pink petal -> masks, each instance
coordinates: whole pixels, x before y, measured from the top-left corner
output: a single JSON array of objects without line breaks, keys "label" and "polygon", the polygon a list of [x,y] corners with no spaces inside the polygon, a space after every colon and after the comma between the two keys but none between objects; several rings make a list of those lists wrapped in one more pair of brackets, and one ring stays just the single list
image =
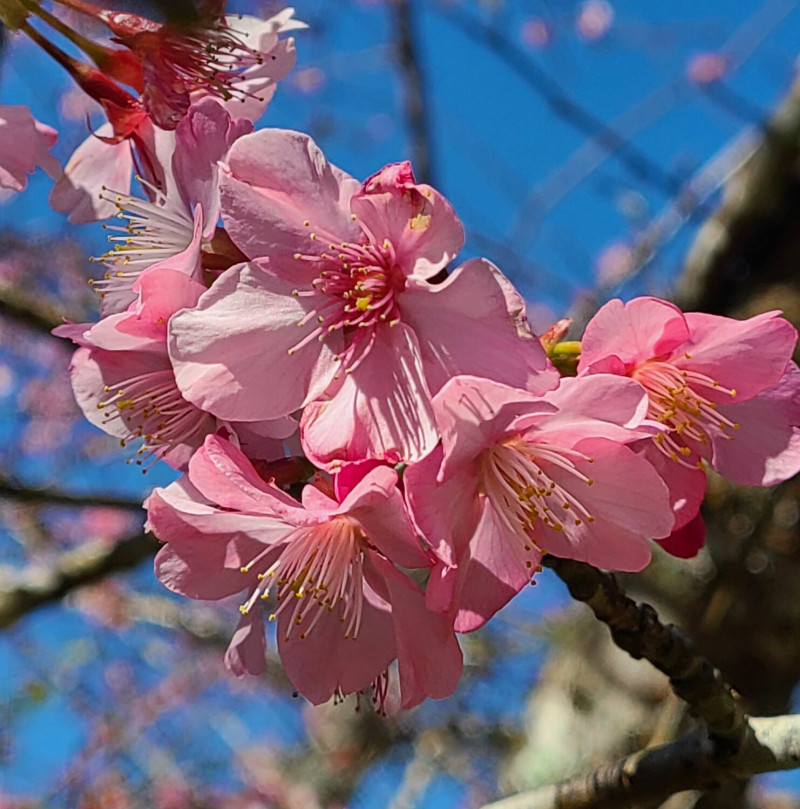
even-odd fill
[{"label": "pink petal", "polygon": [[674,530],[679,529],[693,519],[698,512],[705,496],[707,481],[705,472],[697,468],[689,468],[668,457],[658,449],[652,439],[645,439],[631,447],[646,458],[667,485],[675,519]]},{"label": "pink petal", "polygon": [[27,106],[0,105],[0,187],[21,192],[27,185],[27,174],[32,173],[38,165],[44,168],[51,176],[56,177],[60,174],[60,167],[57,160],[47,151],[57,141],[57,134],[54,129],[35,120]]},{"label": "pink petal", "polygon": [[241,677],[246,674],[257,675],[263,674],[267,667],[265,630],[260,609],[254,607],[246,614],[242,615],[224,657],[225,666],[237,677]]},{"label": "pink petal", "polygon": [[451,695],[457,686],[462,672],[463,663],[461,651],[450,622],[447,616],[428,612],[425,607],[424,594],[410,579],[385,560],[371,553],[368,562],[384,580],[390,597],[397,647],[398,668],[403,710],[413,707],[428,697],[440,699]]},{"label": "pink petal", "polygon": [[454,624],[456,632],[469,632],[479,628],[530,582],[535,570],[527,567],[521,553],[516,550],[517,537],[509,537],[507,527],[494,509],[488,498],[480,497],[480,519],[470,542],[467,555],[459,561],[459,580],[456,586],[456,601],[458,608]]},{"label": "pink petal", "polygon": [[[242,573],[240,569],[264,550],[264,539],[277,544],[289,530],[283,523],[262,516],[240,515],[222,511],[205,503],[189,483],[183,480],[164,489],[156,489],[145,503],[148,513],[147,528],[167,543],[156,556],[155,567],[157,577],[171,590],[196,599],[217,600],[239,592],[255,583],[255,575]],[[276,544],[275,554],[280,553],[280,546]]]},{"label": "pink petal", "polygon": [[[368,687],[389,665],[396,655],[394,631],[389,605],[374,595],[364,600],[361,624],[357,637],[346,639],[338,610],[325,613],[304,639],[300,637],[300,628],[290,623],[291,611],[285,611],[278,617],[278,649],[288,678],[299,692],[315,705],[325,703],[338,691],[344,694],[354,693]],[[286,639],[289,629],[292,634]]]},{"label": "pink petal", "polygon": [[322,468],[335,469],[339,464],[370,458],[385,459],[391,463],[416,461],[432,450],[438,439],[430,395],[423,375],[418,346],[413,331],[402,323],[394,327],[385,324],[376,327],[374,342],[367,355],[344,380],[331,400],[315,402],[306,407],[301,418],[301,435],[306,453],[311,461]]},{"label": "pink petal", "polygon": [[374,236],[378,242],[388,239],[395,248],[398,266],[408,275],[416,275],[422,278],[431,277],[448,264],[460,250],[464,240],[463,228],[449,203],[439,192],[427,185],[416,183],[409,162],[388,165],[367,180],[351,200],[351,210]]},{"label": "pink petal", "polygon": [[175,131],[176,144],[172,164],[178,186],[187,205],[192,206],[198,204],[203,208],[207,225],[204,236],[210,239],[219,219],[220,206],[218,185],[219,179],[219,162],[227,153],[230,147],[239,137],[252,132],[252,124],[243,118],[234,121],[220,103],[213,99],[207,98],[194,103],[178,125]]},{"label": "pink petal", "polygon": [[543,393],[557,385],[559,376],[547,359],[541,344],[530,332],[524,312],[524,303],[508,281],[496,267],[484,259],[474,259],[464,263],[441,284],[434,285],[410,279],[400,299],[404,322],[414,329],[420,344],[426,377],[432,392],[437,392],[452,376],[466,374],[488,378],[536,393]]},{"label": "pink petal", "polygon": [[509,432],[511,424],[522,415],[552,413],[557,410],[554,406],[524,391],[482,378],[470,376],[458,376],[448,382],[436,396],[434,402],[436,418],[442,437],[444,460],[438,477],[441,481],[461,465],[470,464],[485,449],[491,446]]},{"label": "pink petal", "polygon": [[660,546],[671,555],[683,559],[695,558],[704,544],[706,535],[705,524],[701,514],[697,513],[694,518],[682,527],[674,531],[667,537],[657,541]]},{"label": "pink petal", "polygon": [[479,503],[477,471],[473,462],[455,470],[444,481],[438,481],[437,477],[443,460],[443,449],[439,446],[421,462],[409,465],[404,473],[403,480],[406,498],[414,523],[439,563],[431,573],[427,591],[429,608],[440,612],[449,609],[453,596],[455,566],[464,555],[481,516]]},{"label": "pink petal", "polygon": [[[591,522],[574,507],[570,513],[577,514],[573,521],[565,520],[561,531],[556,531],[539,521],[534,528],[534,538],[542,549],[561,557],[574,559],[607,569],[630,571],[639,571],[649,563],[651,553],[647,538],[662,538],[670,535],[674,522],[667,487],[649,463],[642,457],[624,446],[603,438],[587,438],[576,443],[574,449],[593,459],[591,463],[575,457],[570,457],[578,471],[594,481],[590,486],[559,467],[544,460],[538,463],[549,477],[572,495],[593,518]],[[579,516],[583,518],[580,525],[573,524]]]},{"label": "pink petal", "polygon": [[623,443],[629,443],[642,437],[654,434],[656,428],[639,426],[647,414],[648,398],[646,390],[637,382],[629,378],[605,374],[592,374],[587,376],[562,379],[558,388],[546,394],[542,399],[558,408],[554,413],[523,416],[513,422],[513,430],[523,431],[529,426],[535,425],[536,430],[548,434],[551,443],[560,443],[558,435],[567,447],[580,437],[603,437]]},{"label": "pink petal", "polygon": [[[228,173],[221,178],[220,188],[223,217],[227,231],[238,247],[250,258],[268,256],[272,262],[290,261],[296,252],[318,254],[326,249],[328,242],[355,241],[362,232],[350,218],[349,201],[358,186],[357,182],[328,162],[313,140],[301,133],[277,129],[264,129],[241,138],[235,142],[228,155]],[[316,245],[309,237],[312,232],[319,234],[319,241]]]},{"label": "pink petal", "polygon": [[387,465],[386,462],[378,459],[369,459],[346,464],[339,469],[333,477],[334,489],[337,498],[339,502],[343,501],[347,496],[364,477],[369,472],[378,467]]},{"label": "pink petal", "polygon": [[75,151],[65,167],[63,175],[54,186],[48,199],[53,210],[69,214],[68,221],[73,224],[85,224],[110,217],[117,212],[112,193],[108,194],[103,193],[103,185],[113,192],[129,194],[133,164],[130,142],[126,140],[112,146],[98,138],[113,135],[111,124],[105,124],[83,142]]},{"label": "pink petal", "polygon": [[261,514],[287,521],[286,534],[294,525],[317,524],[321,521],[308,513],[294,500],[275,486],[268,483],[259,476],[244,453],[227,440],[215,435],[209,435],[189,462],[189,476],[192,483],[205,497],[224,508],[254,514]]},{"label": "pink petal", "polygon": [[168,320],[178,311],[195,306],[201,296],[205,291],[205,287],[182,272],[168,267],[168,261],[145,270],[133,287],[140,295],[140,302],[128,316],[119,320],[116,329],[120,334],[157,341],[166,345]]},{"label": "pink petal", "polygon": [[788,479],[800,471],[800,369],[792,362],[780,382],[774,387],[749,400],[727,406],[719,406],[718,412],[738,424],[740,428],[728,435],[712,435],[713,453],[712,467],[720,474],[741,485],[771,486]]},{"label": "pink petal", "polygon": [[580,374],[612,355],[618,357],[628,370],[638,362],[653,358],[668,358],[676,348],[689,340],[690,331],[683,313],[673,304],[655,298],[641,297],[624,304],[618,299],[611,300],[601,308],[588,324],[581,341],[581,357],[578,368]]},{"label": "pink petal", "polygon": [[676,366],[706,374],[726,388],[736,389],[738,401],[748,399],[778,383],[786,369],[797,341],[797,330],[777,312],[770,312],[741,321],[730,318],[700,313],[686,313],[686,320],[690,328],[692,344],[685,349],[690,356],[679,355],[675,361]]},{"label": "pink petal", "polygon": [[384,465],[367,473],[342,503],[340,511],[359,524],[372,544],[391,561],[405,568],[420,568],[430,566],[430,562],[414,532],[397,485],[397,473]]},{"label": "pink petal", "polygon": [[220,418],[233,421],[259,421],[286,416],[323,392],[337,369],[332,357],[340,345],[333,334],[323,342],[313,339],[293,354],[288,352],[318,325],[313,318],[301,329],[297,324],[315,303],[315,297],[294,297],[290,283],[252,263],[233,267],[219,277],[193,310],[181,311],[170,320],[170,352],[179,386],[187,399]]}]

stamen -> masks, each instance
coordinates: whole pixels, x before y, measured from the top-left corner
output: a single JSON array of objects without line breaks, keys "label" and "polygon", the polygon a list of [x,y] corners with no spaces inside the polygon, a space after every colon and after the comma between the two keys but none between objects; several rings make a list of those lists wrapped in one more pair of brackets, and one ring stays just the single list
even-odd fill
[{"label": "stamen", "polygon": [[[679,367],[668,361],[652,360],[635,369],[631,376],[644,386],[649,396],[648,416],[662,424],[668,431],[655,436],[655,446],[667,457],[686,468],[697,469],[702,448],[709,446],[711,436],[733,440],[732,433],[739,429],[738,425],[719,412],[717,402],[709,399],[707,395],[737,397],[737,390],[723,386],[717,381],[705,374]],[[691,355],[685,354],[687,360]]]},{"label": "stamen", "polygon": [[[361,530],[346,518],[338,517],[314,528],[300,527],[283,539],[286,545],[279,558],[257,577],[257,584],[248,602],[244,605],[249,609],[257,600],[269,598],[274,584],[276,591],[277,608],[268,618],[273,621],[284,612],[288,616],[285,640],[290,640],[295,632],[300,640],[309,636],[323,616],[338,608],[345,638],[358,637],[363,613],[363,557],[366,546],[366,539]],[[271,547],[264,550],[242,568],[248,573],[275,549]]]}]

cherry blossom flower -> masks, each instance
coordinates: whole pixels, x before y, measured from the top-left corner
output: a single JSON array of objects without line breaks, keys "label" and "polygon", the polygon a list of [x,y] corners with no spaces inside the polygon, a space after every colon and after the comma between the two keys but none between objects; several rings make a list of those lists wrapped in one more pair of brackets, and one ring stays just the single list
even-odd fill
[{"label": "cherry blossom flower", "polygon": [[637,384],[607,374],[577,379],[564,379],[556,390],[538,396],[481,378],[460,376],[448,382],[433,400],[443,442],[430,456],[406,469],[403,480],[413,518],[439,560],[427,585],[429,607],[452,612],[456,631],[468,632],[482,625],[532,579],[545,552],[614,570],[639,571],[650,561],[651,552],[647,537],[666,537],[674,526],[667,488],[651,465],[625,445],[654,432],[654,427],[643,423],[648,400]]},{"label": "cherry blossom flower", "polygon": [[145,181],[141,181],[152,199],[141,199],[120,193],[104,192],[101,197],[112,200],[121,219],[127,219],[127,225],[107,227],[113,247],[102,259],[109,269],[104,279],[92,283],[103,299],[102,314],[123,311],[134,299],[132,284],[143,270],[166,260],[173,269],[181,268],[187,275],[201,279],[201,248],[213,242],[219,218],[218,162],[236,139],[252,130],[252,124],[244,119],[234,121],[222,107],[210,98],[195,103],[176,129],[170,153],[164,155],[164,191]]},{"label": "cherry blossom flower", "polygon": [[60,173],[61,169],[57,159],[50,154],[49,150],[57,141],[57,134],[54,129],[35,120],[27,107],[22,106],[0,105],[0,188],[22,191],[27,185],[27,175],[33,172],[36,167],[42,167],[50,176],[57,177]]},{"label": "cherry blossom flower", "polygon": [[190,461],[188,475],[165,489],[156,489],[147,501],[148,525],[166,544],[156,558],[156,574],[168,588],[193,598],[218,599],[247,590],[241,619],[225,659],[234,674],[260,673],[265,667],[265,644],[260,605],[269,599],[273,605],[269,618],[278,622],[278,650],[288,676],[300,693],[316,704],[375,685],[379,700],[386,694],[386,669],[397,658],[402,707],[409,708],[428,697],[441,698],[453,692],[461,672],[461,653],[447,617],[426,612],[424,594],[395,564],[408,568],[427,568],[431,562],[417,539],[406,514],[394,470],[384,466],[370,469],[339,503],[313,486],[305,486],[302,505],[259,477],[245,455],[230,443],[211,435]]},{"label": "cherry blossom flower", "polygon": [[263,112],[279,80],[285,77],[295,64],[294,40],[279,38],[279,34],[307,26],[293,18],[293,9],[288,8],[267,20],[223,14],[224,1],[200,7],[197,19],[187,24],[160,23],[133,13],[100,8],[80,0],[62,0],[69,6],[102,22],[112,33],[113,41],[126,47],[122,51],[90,46],[89,53],[107,75],[142,92],[142,107],[155,125],[168,130],[175,129],[187,112],[192,100],[209,95],[224,101],[254,102],[236,117],[253,115],[253,121]]},{"label": "cherry blossom flower", "polygon": [[[102,105],[110,121],[90,135],[76,150],[51,194],[50,203],[55,210],[69,214],[69,221],[74,224],[84,224],[110,217],[118,211],[114,195],[105,193],[107,189],[125,196],[129,194],[133,169],[158,191],[165,191],[170,159],[176,143],[171,133],[209,95],[228,110],[240,134],[248,130],[241,119],[254,121],[262,115],[275,92],[278,83],[294,66],[296,55],[292,38],[279,39],[279,34],[307,26],[293,18],[293,9],[289,8],[267,20],[250,17],[232,17],[222,24],[224,31],[221,35],[239,43],[241,52],[248,55],[243,64],[237,61],[235,47],[226,58],[228,66],[220,72],[206,65],[207,81],[179,79],[175,85],[165,50],[177,57],[187,48],[186,58],[224,58],[218,53],[200,48],[201,40],[189,36],[174,43],[160,25],[128,13],[107,12],[90,7],[92,15],[105,14],[103,21],[116,20],[119,37],[126,30],[132,45],[139,44],[147,66],[143,85],[136,84],[136,90],[144,89],[143,102],[135,98],[112,80],[121,71],[113,69],[117,59],[121,68],[129,67],[128,60],[115,52],[101,51],[108,62],[104,73],[63,55],[58,57],[88,94]],[[157,42],[152,54],[149,42],[154,36]]]},{"label": "cherry blossom flower", "polygon": [[168,319],[178,310],[195,304],[206,288],[181,271],[162,266],[145,272],[135,284],[138,299],[127,311],[106,317],[96,324],[71,324],[55,329],[57,335],[71,338],[79,345],[70,367],[72,385],[76,400],[89,421],[108,433],[120,438],[122,446],[140,442],[135,462],[148,468],[159,458],[179,469],[185,468],[191,455],[207,435],[222,428],[248,448],[253,457],[272,460],[283,455],[282,440],[295,432],[295,423],[289,418],[244,425],[225,424],[185,400],[178,389],[166,347]]},{"label": "cherry blossom flower", "polygon": [[599,311],[586,327],[578,369],[580,374],[609,373],[630,377],[640,383],[649,395],[648,415],[665,429],[640,446],[668,484],[676,513],[676,530],[684,527],[696,516],[705,491],[705,465],[738,484],[768,486],[783,481],[800,469],[800,372],[790,359],[798,337],[794,328],[775,311],[741,321],[702,313],[682,313],[675,305],[653,298],[638,298],[627,303],[613,299]]},{"label": "cherry blossom flower", "polygon": [[224,272],[194,310],[181,313],[172,319],[170,349],[179,385],[187,399],[220,417],[240,421],[278,417],[305,406],[302,428],[307,455],[318,465],[329,468],[368,457],[416,461],[432,449],[438,438],[430,398],[454,373],[471,372],[523,387],[546,379],[551,388],[558,378],[526,323],[523,302],[499,270],[486,260],[468,260],[440,283],[430,283],[461,249],[463,228],[445,198],[429,186],[415,183],[409,163],[389,165],[361,185],[328,162],[312,140],[299,132],[265,130],[240,138],[231,148],[220,187],[225,228],[235,244],[252,261]]}]

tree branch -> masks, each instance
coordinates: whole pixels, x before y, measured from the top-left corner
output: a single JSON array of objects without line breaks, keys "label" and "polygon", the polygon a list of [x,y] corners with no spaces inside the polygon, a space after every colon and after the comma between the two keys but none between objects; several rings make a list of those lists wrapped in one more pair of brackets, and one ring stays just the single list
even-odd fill
[{"label": "tree branch", "polygon": [[430,146],[431,140],[429,106],[417,50],[414,27],[413,9],[410,0],[394,0],[393,6],[394,26],[397,33],[396,51],[400,69],[404,82],[405,110],[408,123],[411,145],[412,161],[418,180],[425,183],[433,184],[433,171]]},{"label": "tree branch", "polygon": [[156,553],[160,545],[152,534],[140,534],[122,540],[112,545],[102,542],[89,542],[73,550],[63,553],[51,569],[44,571],[28,570],[23,572],[19,581],[9,588],[0,591],[0,628],[8,627],[25,615],[32,611],[62,598],[77,588],[94,583],[109,575],[130,569]]},{"label": "tree branch", "polygon": [[[63,311],[45,302],[23,292],[18,287],[10,286],[0,286],[0,316],[7,317],[26,327],[47,335],[51,336],[52,329],[64,323]],[[71,347],[73,343],[64,341],[65,347]]]},{"label": "tree branch", "polygon": [[117,496],[89,495],[73,494],[49,487],[28,487],[0,474],[0,499],[7,499],[23,503],[46,505],[52,505],[82,507],[107,507],[138,511],[144,508],[141,501]]},{"label": "tree branch", "polygon": [[600,768],[591,774],[515,796],[488,805],[483,809],[615,809],[649,801],[660,802],[674,794],[688,789],[712,790],[728,779],[744,779],[760,773],[800,768],[800,716],[751,718],[746,725],[743,743],[734,755],[721,757],[715,744],[703,732],[698,731],[672,743],[641,751]]},{"label": "tree branch", "polygon": [[638,604],[624,594],[613,577],[584,563],[547,556],[544,561],[567,585],[572,596],[590,607],[598,619],[607,625],[616,644],[636,659],[646,659],[667,676],[675,693],[687,702],[691,713],[704,722],[718,756],[736,753],[747,733],[747,718],[730,688],[710,662],[696,653],[690,640],[675,626],[661,624],[654,609],[648,604]]}]

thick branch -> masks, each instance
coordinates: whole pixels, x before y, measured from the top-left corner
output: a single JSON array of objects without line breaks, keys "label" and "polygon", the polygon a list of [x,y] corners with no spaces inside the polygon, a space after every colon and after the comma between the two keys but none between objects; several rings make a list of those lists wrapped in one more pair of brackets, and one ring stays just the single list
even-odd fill
[{"label": "thick branch", "polygon": [[143,508],[141,501],[128,498],[111,496],[72,494],[48,487],[34,488],[23,485],[11,479],[6,478],[0,474],[0,499],[7,499],[30,504],[71,506],[78,507],[107,507],[138,511]]},{"label": "thick branch", "polygon": [[721,758],[715,745],[704,733],[698,731],[676,742],[641,751],[597,770],[592,774],[502,800],[483,808],[490,809],[613,809],[635,805],[645,801],[662,801],[675,793],[690,789],[709,790],[729,779],[745,779],[760,773],[800,768],[800,715],[749,719],[743,742],[736,755]]},{"label": "thick branch", "polygon": [[413,10],[411,0],[394,0],[394,25],[397,37],[397,56],[404,84],[405,108],[411,143],[412,161],[418,181],[433,184],[433,174],[430,145],[431,141],[429,107],[417,49],[414,27]]},{"label": "thick branch", "polygon": [[18,582],[0,592],[0,628],[7,627],[31,611],[60,599],[79,587],[97,582],[109,575],[129,569],[155,554],[159,547],[157,540],[151,534],[128,537],[112,545],[102,542],[91,542],[63,554],[52,568],[44,571],[24,571]]},{"label": "thick branch", "polygon": [[613,577],[581,562],[546,557],[545,561],[567,585],[572,596],[588,605],[599,620],[608,625],[615,643],[637,659],[644,658],[669,677],[670,683],[676,694],[687,702],[691,713],[705,723],[718,755],[734,753],[741,745],[747,731],[747,719],[731,690],[710,662],[696,653],[690,640],[674,626],[661,624],[654,609],[648,604],[638,604],[624,594]]}]

